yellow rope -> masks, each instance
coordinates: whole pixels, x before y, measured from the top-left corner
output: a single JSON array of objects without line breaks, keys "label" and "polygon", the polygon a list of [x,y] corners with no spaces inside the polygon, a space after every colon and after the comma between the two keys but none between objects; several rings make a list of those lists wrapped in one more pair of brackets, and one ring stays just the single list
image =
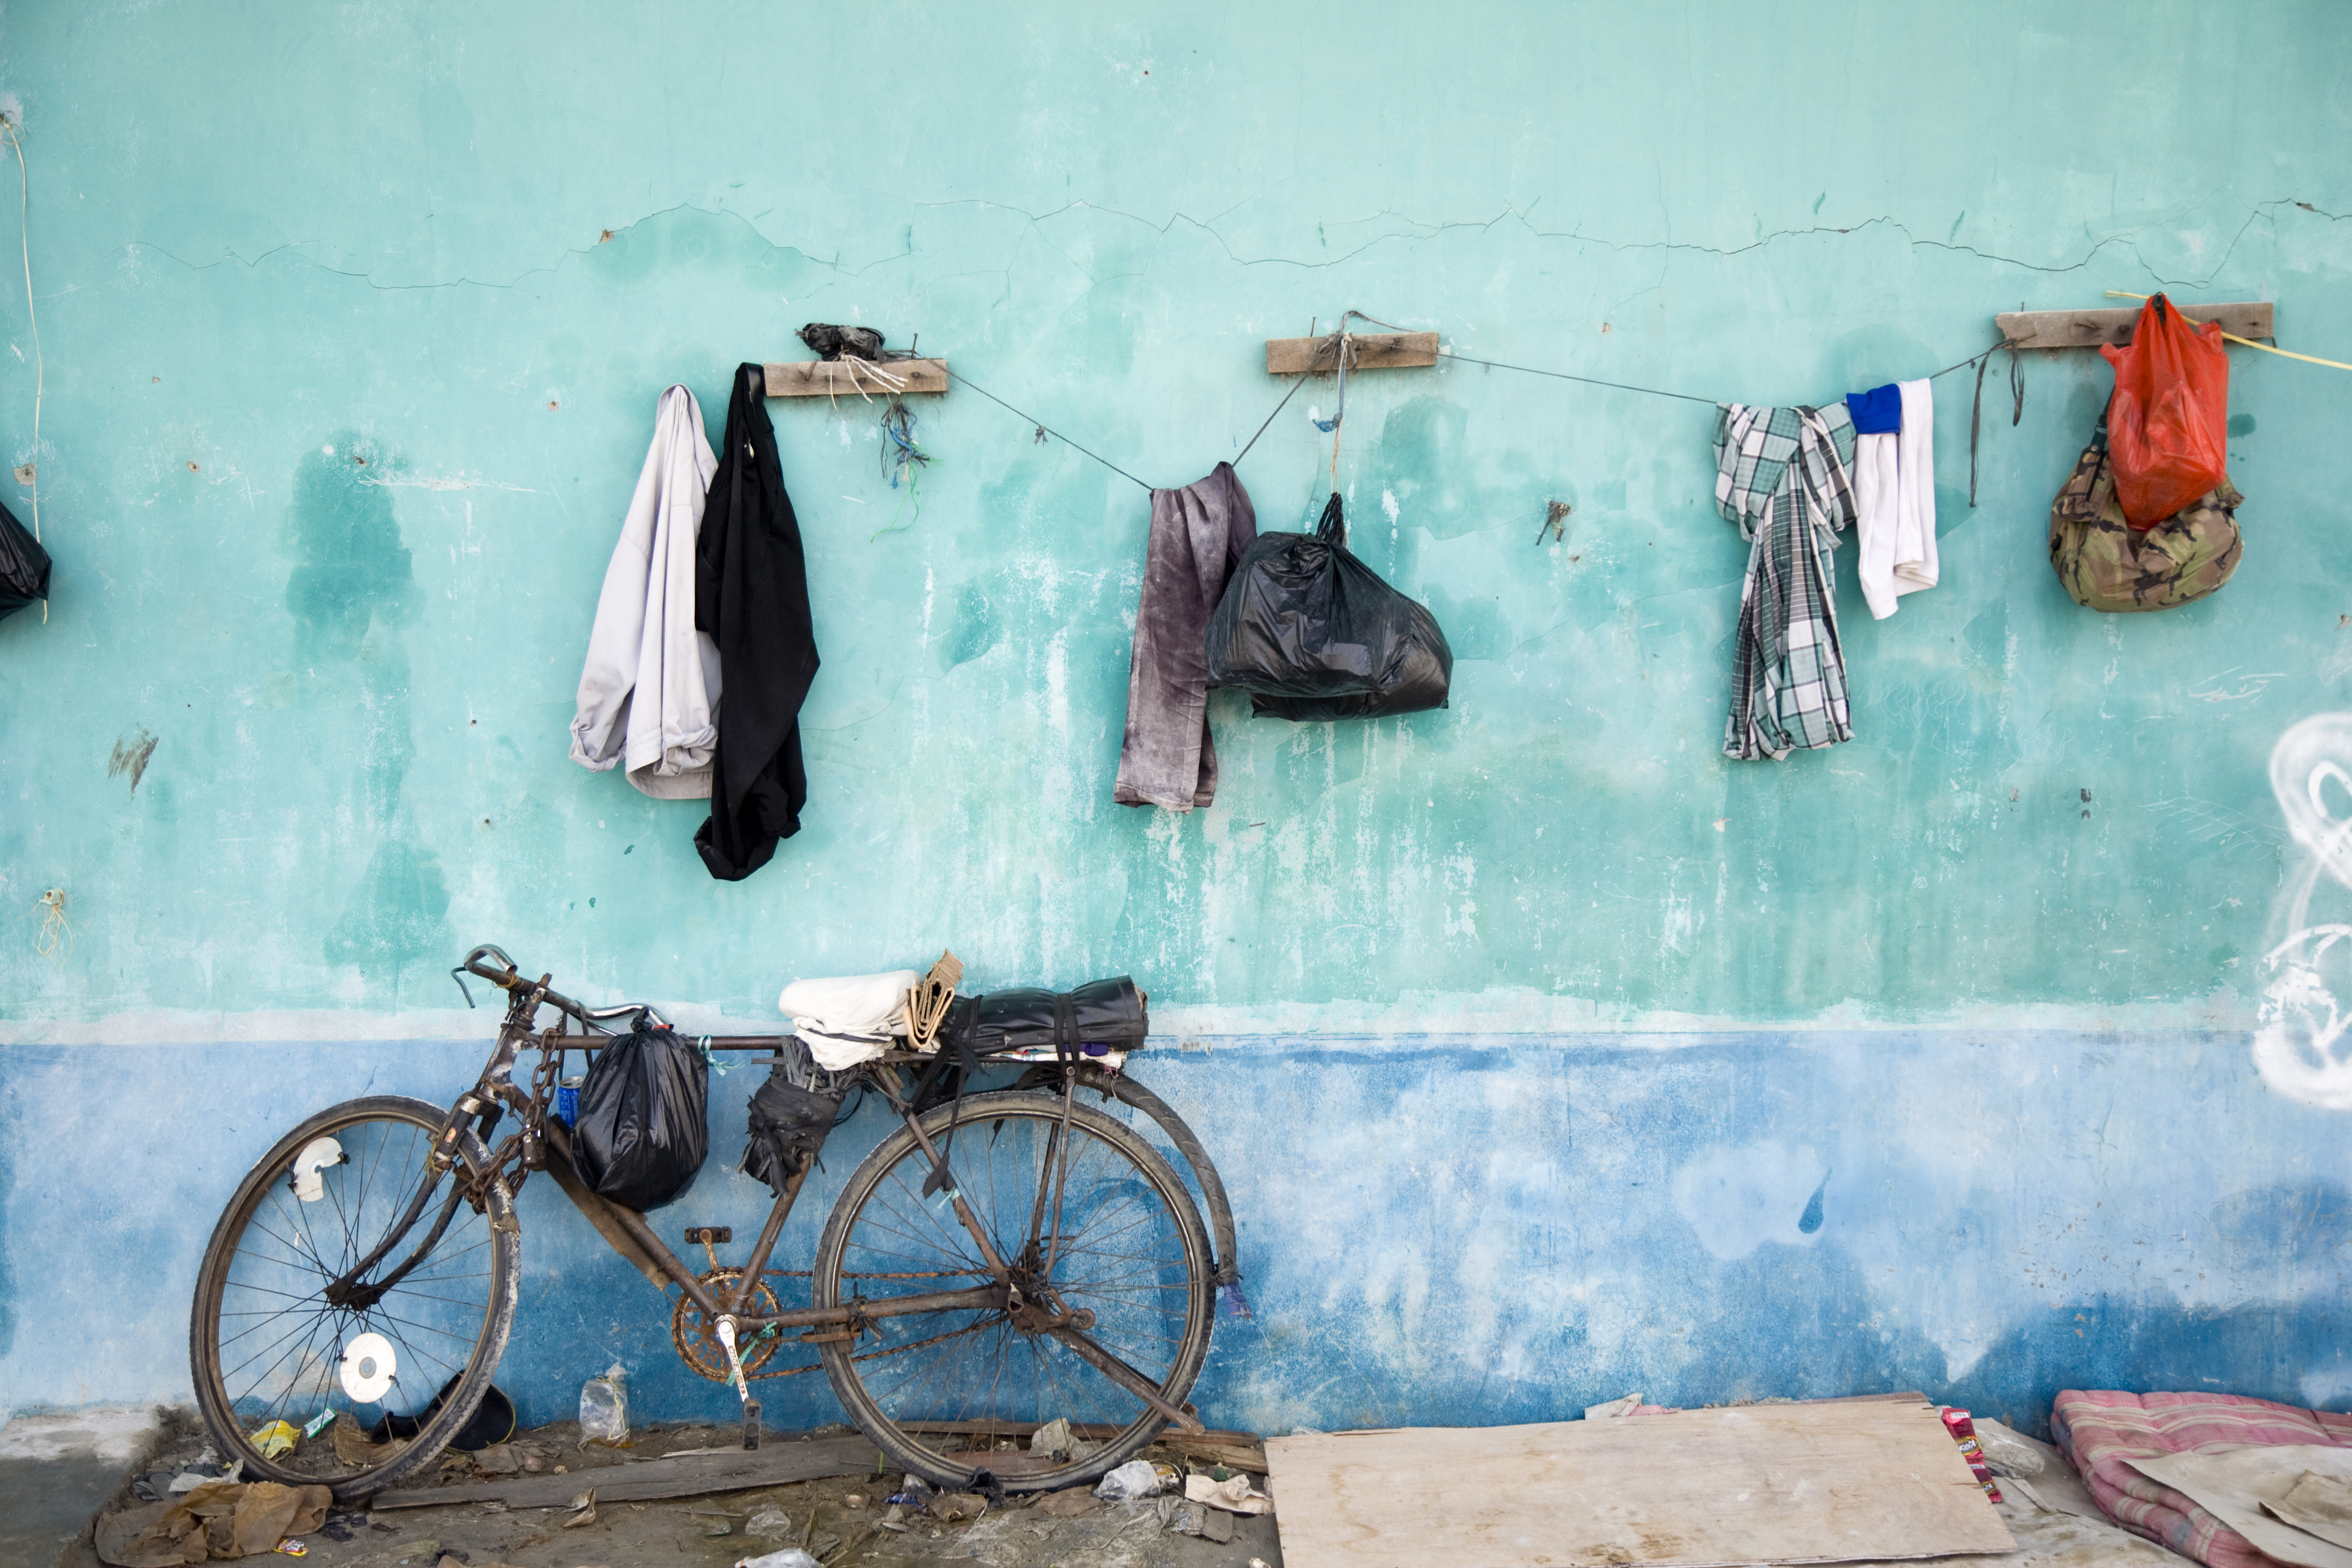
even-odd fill
[{"label": "yellow rope", "polygon": [[39,956],[47,957],[57,954],[61,948],[69,950],[72,943],[72,929],[64,912],[66,895],[62,889],[51,889],[45,892],[34,906],[45,910],[42,927],[35,941],[35,950]]},{"label": "yellow rope", "polygon": [[[2328,367],[2352,371],[2352,364],[2346,363],[2295,353],[2249,340],[2223,331],[2221,334],[2226,341],[2296,360]],[[2146,300],[2149,296],[2119,290],[2105,290],[2106,296],[2112,298],[2130,298]],[[2181,308],[2174,300],[2173,307],[2193,324],[2201,324],[2188,314],[2188,310],[2199,307]]]}]

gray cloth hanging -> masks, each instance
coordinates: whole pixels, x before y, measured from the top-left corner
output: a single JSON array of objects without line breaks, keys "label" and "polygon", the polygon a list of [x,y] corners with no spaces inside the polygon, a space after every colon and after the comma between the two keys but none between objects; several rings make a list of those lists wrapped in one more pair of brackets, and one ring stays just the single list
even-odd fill
[{"label": "gray cloth hanging", "polygon": [[1230,464],[1221,463],[1207,478],[1185,488],[1153,489],[1146,564],[1131,657],[1129,708],[1113,800],[1126,805],[1153,805],[1181,813],[1213,804],[1217,765],[1207,721],[1206,627],[1236,563],[1256,537],[1253,504]]}]

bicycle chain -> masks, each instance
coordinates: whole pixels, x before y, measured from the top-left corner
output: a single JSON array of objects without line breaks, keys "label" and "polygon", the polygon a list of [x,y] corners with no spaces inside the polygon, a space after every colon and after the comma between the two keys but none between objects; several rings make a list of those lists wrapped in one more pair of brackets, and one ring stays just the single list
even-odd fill
[{"label": "bicycle chain", "polygon": [[[773,1370],[753,1370],[782,1348],[780,1331],[773,1325],[746,1341],[740,1352],[747,1382],[793,1376],[824,1370],[823,1362]],[[688,1347],[687,1322],[693,1310],[691,1297],[681,1297],[673,1317],[673,1345],[692,1371],[715,1382],[730,1381],[725,1370],[708,1370]],[[851,1356],[853,1362],[863,1362],[920,1349],[991,1325],[980,1324],[959,1328],[923,1340]],[[862,1273],[854,1278],[884,1279],[955,1279],[971,1276],[972,1269]],[[730,1281],[740,1278],[740,1268],[715,1268],[698,1278],[707,1287],[722,1279]],[[763,1268],[761,1290],[774,1300],[763,1282],[766,1277],[813,1278],[814,1270]],[[770,1341],[779,1342],[755,1363],[752,1359],[753,1348]],[[866,1325],[852,1323],[853,1331],[862,1331]]]},{"label": "bicycle chain", "polygon": [[[852,1362],[866,1362],[925,1347],[993,1325],[977,1324],[946,1331],[925,1340],[851,1356]],[[753,1380],[791,1376],[823,1370],[823,1362],[809,1365],[746,1374]]]}]

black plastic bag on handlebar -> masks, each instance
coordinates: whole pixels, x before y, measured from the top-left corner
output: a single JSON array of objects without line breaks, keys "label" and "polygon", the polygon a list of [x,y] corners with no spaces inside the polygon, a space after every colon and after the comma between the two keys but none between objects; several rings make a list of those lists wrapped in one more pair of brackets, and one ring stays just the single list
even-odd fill
[{"label": "black plastic bag on handlebar", "polygon": [[1204,635],[1208,678],[1212,685],[1238,686],[1253,692],[1253,713],[1305,721],[1402,714],[1447,706],[1453,655],[1443,632],[1428,609],[1394,589],[1346,548],[1342,498],[1332,492],[1315,533],[1262,532],[1235,567]]},{"label": "black plastic bag on handlebar", "polygon": [[52,562],[43,548],[5,506],[0,506],[0,619],[47,596]]},{"label": "black plastic bag on handlebar", "polygon": [[667,1027],[651,1027],[642,1013],[630,1032],[599,1051],[581,1089],[572,1136],[574,1163],[583,1181],[603,1198],[639,1211],[652,1210],[677,1199],[691,1186],[708,1153],[707,1065],[691,1043]]}]

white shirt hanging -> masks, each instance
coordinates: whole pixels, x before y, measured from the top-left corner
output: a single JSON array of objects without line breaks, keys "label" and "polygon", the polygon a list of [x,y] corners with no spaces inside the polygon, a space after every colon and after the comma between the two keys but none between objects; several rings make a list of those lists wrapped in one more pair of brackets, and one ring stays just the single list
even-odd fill
[{"label": "white shirt hanging", "polygon": [[717,739],[715,718],[722,684],[713,639],[696,629],[696,546],[716,458],[706,438],[699,405],[685,385],[673,385],[661,394],[652,443],[604,579],[578,690],[571,751],[572,759],[597,772],[625,762],[629,783],[648,795],[663,798],[707,798],[711,793],[710,764]]}]

